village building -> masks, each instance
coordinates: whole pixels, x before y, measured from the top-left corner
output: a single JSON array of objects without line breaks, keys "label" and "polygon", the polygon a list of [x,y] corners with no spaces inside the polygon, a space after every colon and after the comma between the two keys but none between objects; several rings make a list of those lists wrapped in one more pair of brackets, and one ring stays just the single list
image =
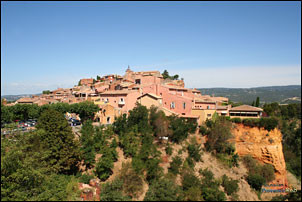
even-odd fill
[{"label": "village building", "polygon": [[36,104],[41,105],[59,102],[71,104],[86,101],[90,101],[98,105],[100,110],[95,114],[95,120],[103,124],[112,124],[118,116],[129,113],[138,103],[148,108],[154,106],[163,111],[167,116],[172,115],[194,120],[200,125],[208,119],[211,119],[216,112],[220,116],[225,116],[245,118],[258,118],[262,116],[262,109],[246,105],[232,108],[228,103],[228,98],[222,97],[217,97],[206,95],[202,95],[199,90],[186,88],[183,79],[179,80],[164,79],[162,75],[159,71],[148,71],[134,72],[128,67],[124,76],[116,75],[113,74],[104,76],[97,81],[93,79],[81,79],[80,82],[81,85],[66,89],[60,88],[49,93],[30,98],[21,98],[15,103]]},{"label": "village building", "polygon": [[240,106],[231,108],[229,111],[229,116],[232,118],[260,118],[262,115],[263,109],[260,108],[247,105],[242,105]]}]

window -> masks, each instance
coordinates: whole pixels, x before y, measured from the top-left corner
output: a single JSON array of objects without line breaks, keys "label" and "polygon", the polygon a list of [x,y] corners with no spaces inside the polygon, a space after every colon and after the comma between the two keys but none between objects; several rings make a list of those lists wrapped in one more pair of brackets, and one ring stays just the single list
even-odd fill
[{"label": "window", "polygon": [[135,82],[135,84],[141,84],[141,80],[140,79],[136,79]]},{"label": "window", "polygon": [[110,117],[107,117],[107,124],[110,124]]},{"label": "window", "polygon": [[187,108],[186,107],[186,103],[184,101],[183,103],[183,109]]},{"label": "window", "polygon": [[211,114],[207,114],[207,117],[211,117]]},{"label": "window", "polygon": [[170,105],[171,109],[173,109],[175,108],[175,103],[173,102],[171,102],[171,107]]},{"label": "window", "polygon": [[207,109],[210,109],[210,106],[207,106]]},{"label": "window", "polygon": [[122,98],[119,100],[122,102],[124,102],[124,99]]},{"label": "window", "polygon": [[162,100],[160,99],[159,98],[159,103],[162,104]]}]

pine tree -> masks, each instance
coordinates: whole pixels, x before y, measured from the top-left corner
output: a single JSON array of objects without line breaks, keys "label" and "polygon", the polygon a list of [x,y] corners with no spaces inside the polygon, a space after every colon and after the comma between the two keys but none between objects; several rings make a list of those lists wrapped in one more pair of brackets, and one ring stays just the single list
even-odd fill
[{"label": "pine tree", "polygon": [[260,102],[260,98],[258,97],[257,97],[255,106],[258,107],[259,107]]}]

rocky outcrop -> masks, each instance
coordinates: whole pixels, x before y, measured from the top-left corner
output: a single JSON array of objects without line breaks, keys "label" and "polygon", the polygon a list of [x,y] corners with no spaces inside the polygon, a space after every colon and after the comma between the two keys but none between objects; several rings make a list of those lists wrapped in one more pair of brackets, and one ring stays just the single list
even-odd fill
[{"label": "rocky outcrop", "polygon": [[89,183],[90,184],[79,183],[78,186],[81,193],[80,197],[82,201],[99,201],[100,199],[100,183],[98,179],[91,179]]},{"label": "rocky outcrop", "polygon": [[248,127],[241,124],[233,125],[232,133],[234,134],[234,138],[236,151],[239,156],[250,155],[261,163],[264,163],[273,165],[275,169],[275,180],[268,184],[280,185],[284,186],[276,186],[275,189],[287,188],[288,184],[286,174],[286,166],[283,153],[282,146],[282,135],[279,129],[275,129],[271,131],[268,131],[262,128],[253,127],[253,128]]}]

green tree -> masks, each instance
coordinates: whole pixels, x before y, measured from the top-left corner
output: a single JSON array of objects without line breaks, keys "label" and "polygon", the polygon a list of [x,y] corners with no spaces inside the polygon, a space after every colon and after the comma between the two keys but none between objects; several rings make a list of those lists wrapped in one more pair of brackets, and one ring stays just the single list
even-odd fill
[{"label": "green tree", "polygon": [[41,115],[38,121],[37,129],[42,130],[37,138],[39,138],[44,149],[46,150],[44,158],[48,163],[50,168],[52,168],[55,172],[67,174],[74,173],[78,171],[77,165],[80,159],[79,142],[75,140],[74,134],[72,132],[71,128],[68,123],[63,114],[60,113],[54,110],[45,110]]},{"label": "green tree", "polygon": [[258,107],[260,106],[260,98],[258,96],[256,99],[255,106]]},{"label": "green tree", "polygon": [[169,74],[167,70],[164,70],[163,74],[162,72],[163,79],[165,79],[170,78]]},{"label": "green tree", "polygon": [[70,107],[71,112],[78,114],[79,114],[82,123],[83,123],[88,120],[93,120],[96,112],[99,111],[99,107],[95,104],[94,103],[89,101],[73,104]]},{"label": "green tree", "polygon": [[41,93],[44,94],[50,94],[50,90],[45,90]]},{"label": "green tree", "polygon": [[102,156],[97,163],[95,169],[95,173],[101,181],[104,181],[109,178],[109,177],[113,172],[112,173],[113,165],[113,159],[109,156]]},{"label": "green tree", "polygon": [[172,130],[171,140],[174,142],[179,143],[186,139],[191,129],[191,125],[185,121],[185,119],[177,117],[178,116],[169,116],[170,125],[170,129]]},{"label": "green tree", "polygon": [[97,81],[100,81],[101,79],[101,78],[98,74],[97,76]]},{"label": "green tree", "polygon": [[80,136],[81,147],[82,155],[83,153],[84,162],[88,168],[91,168],[95,162],[95,156],[94,139],[94,135],[95,133],[94,128],[92,124],[92,121],[89,120],[84,123],[81,129],[81,138]]},{"label": "green tree", "polygon": [[188,152],[190,157],[192,158],[197,162],[201,161],[201,149],[200,145],[196,144],[192,143],[194,144],[189,144],[187,148]]},{"label": "green tree", "polygon": [[247,178],[247,180],[251,187],[258,191],[260,191],[262,187],[262,186],[265,182],[265,178],[258,174],[254,174],[250,173],[249,174]]},{"label": "green tree", "polygon": [[162,178],[162,179],[154,181],[150,186],[145,196],[144,201],[176,201],[180,200],[180,189],[174,182],[169,180],[165,178]]},{"label": "green tree", "polygon": [[227,153],[232,154],[233,148],[232,150],[233,147],[228,141],[232,136],[230,129],[231,125],[232,124],[223,117],[219,117],[216,122],[211,123],[211,128],[209,133],[208,135],[208,139],[205,145],[205,146],[208,151],[214,151],[217,153]]},{"label": "green tree", "polygon": [[123,184],[122,180],[118,179],[114,179],[112,182],[108,182],[102,185],[102,190],[100,194],[100,200],[103,201],[130,201],[131,198],[123,194],[122,189],[123,191]]},{"label": "green tree", "polygon": [[176,175],[180,173],[180,169],[182,164],[182,159],[178,156],[174,157],[173,158],[169,168],[169,172],[174,173],[172,174]]},{"label": "green tree", "polygon": [[6,106],[1,104],[1,126],[2,126],[6,123],[11,123],[13,120],[13,116],[14,116],[13,112],[12,112],[10,107]]},{"label": "green tree", "polygon": [[139,126],[138,127],[138,132],[141,133],[146,133],[151,132],[151,127],[149,124],[149,117],[148,119],[149,114],[148,109],[144,106],[138,103],[136,103],[136,107],[129,111],[128,122],[128,128],[132,127],[135,125]]},{"label": "green tree", "polygon": [[127,196],[134,197],[136,197],[142,192],[143,188],[143,181],[141,177],[141,176],[137,175],[139,174],[133,170],[132,167],[131,163],[123,163],[122,168],[119,174],[119,178],[123,183],[123,192],[127,194]]},{"label": "green tree", "polygon": [[238,181],[239,180],[233,180],[227,176],[225,175],[223,175],[222,178],[222,186],[223,186],[225,191],[228,195],[232,195],[232,194],[237,192],[239,190]]}]

